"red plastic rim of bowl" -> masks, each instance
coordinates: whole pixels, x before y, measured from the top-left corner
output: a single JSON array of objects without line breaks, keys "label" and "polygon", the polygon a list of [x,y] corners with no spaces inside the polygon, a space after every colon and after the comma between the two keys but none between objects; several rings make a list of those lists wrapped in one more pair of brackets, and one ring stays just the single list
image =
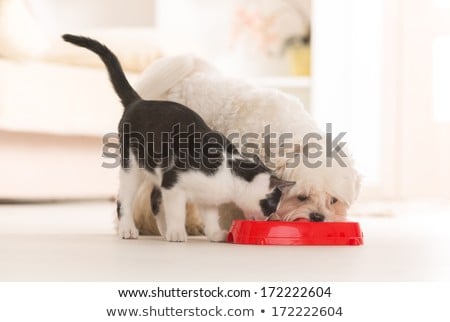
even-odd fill
[{"label": "red plastic rim of bowl", "polygon": [[228,243],[243,244],[266,245],[344,245],[355,246],[363,244],[363,236],[358,222],[317,222],[301,221],[293,222],[271,221],[260,221],[234,220],[227,237]]}]

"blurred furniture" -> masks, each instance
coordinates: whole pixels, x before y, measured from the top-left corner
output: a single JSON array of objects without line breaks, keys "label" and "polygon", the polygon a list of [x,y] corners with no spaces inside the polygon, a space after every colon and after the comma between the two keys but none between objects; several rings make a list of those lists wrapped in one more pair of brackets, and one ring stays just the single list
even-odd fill
[{"label": "blurred furniture", "polygon": [[[1,171],[0,200],[98,198],[113,197],[117,189],[117,169],[102,168],[102,138],[106,133],[116,132],[116,127],[122,111],[122,107],[110,84],[104,67],[98,57],[87,51],[64,43],[59,35],[68,31],[90,36],[108,44],[122,62],[130,81],[135,81],[136,74],[161,55],[161,40],[155,31],[149,27],[152,21],[152,2],[147,0],[113,1],[0,0],[0,167]],[[127,10],[128,15],[122,15],[123,10]]]}]

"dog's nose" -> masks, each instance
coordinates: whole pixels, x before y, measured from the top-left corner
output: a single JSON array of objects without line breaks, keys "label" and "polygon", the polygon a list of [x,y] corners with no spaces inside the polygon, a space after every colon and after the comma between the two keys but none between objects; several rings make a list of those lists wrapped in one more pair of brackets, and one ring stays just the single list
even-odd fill
[{"label": "dog's nose", "polygon": [[315,222],[323,222],[325,218],[326,217],[322,214],[315,212],[309,214],[310,221]]}]

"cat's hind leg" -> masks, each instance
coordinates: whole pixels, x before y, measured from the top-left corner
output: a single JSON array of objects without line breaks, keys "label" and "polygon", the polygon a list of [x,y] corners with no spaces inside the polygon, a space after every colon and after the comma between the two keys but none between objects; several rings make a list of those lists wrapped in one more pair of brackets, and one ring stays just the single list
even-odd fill
[{"label": "cat's hind leg", "polygon": [[144,179],[144,170],[139,168],[136,162],[130,162],[130,167],[126,169],[122,168],[120,170],[120,180],[118,210],[119,223],[118,228],[118,234],[120,238],[127,239],[133,239],[138,238],[139,233],[137,228],[136,228],[132,212],[134,199],[137,191]]}]

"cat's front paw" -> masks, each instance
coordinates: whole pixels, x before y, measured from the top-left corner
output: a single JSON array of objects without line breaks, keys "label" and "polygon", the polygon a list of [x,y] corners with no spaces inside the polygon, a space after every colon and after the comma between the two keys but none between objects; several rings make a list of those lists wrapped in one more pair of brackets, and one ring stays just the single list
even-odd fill
[{"label": "cat's front paw", "polygon": [[125,239],[137,239],[139,235],[139,231],[138,230],[135,226],[134,223],[120,222],[119,221],[118,235],[120,238]]},{"label": "cat's front paw", "polygon": [[187,240],[187,234],[185,230],[184,229],[174,230],[170,230],[168,229],[165,235],[166,240],[172,242],[186,242]]},{"label": "cat's front paw", "polygon": [[227,235],[229,234],[225,231],[219,230],[221,231],[217,231],[207,234],[207,239],[212,242],[223,242],[227,240]]}]

